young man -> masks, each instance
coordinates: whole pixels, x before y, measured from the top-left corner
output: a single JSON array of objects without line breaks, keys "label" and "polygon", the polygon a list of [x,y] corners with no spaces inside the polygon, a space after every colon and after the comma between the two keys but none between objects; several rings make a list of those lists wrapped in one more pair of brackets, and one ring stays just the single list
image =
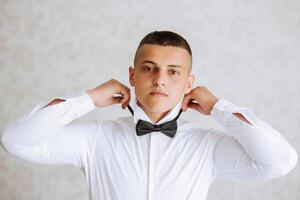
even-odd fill
[{"label": "young man", "polygon": [[[106,82],[95,88],[85,91],[81,95],[69,98],[54,98],[50,101],[42,102],[38,105],[24,118],[7,126],[2,137],[2,143],[7,152],[22,159],[38,163],[51,165],[64,164],[71,164],[80,168],[84,172],[88,184],[90,199],[99,200],[193,200],[206,199],[207,194],[210,184],[217,178],[248,180],[252,179],[263,180],[272,179],[283,176],[292,170],[297,162],[297,154],[294,148],[282,137],[280,133],[256,116],[250,108],[240,107],[222,98],[215,97],[204,85],[193,88],[195,76],[191,74],[192,64],[192,53],[186,40],[176,33],[168,31],[154,31],[145,36],[137,49],[134,61],[134,67],[129,67],[129,75],[130,85],[134,87],[135,96],[132,110],[129,104],[130,100],[130,89],[118,81],[113,79]],[[121,117],[114,121],[110,120],[100,122],[70,123],[75,119],[87,113],[97,107],[104,107],[120,103],[123,109],[128,108],[133,116]],[[199,114],[210,115],[219,123],[225,127],[226,131],[215,129],[200,129],[190,122],[179,118],[182,111],[186,111],[190,108],[196,110]]]}]

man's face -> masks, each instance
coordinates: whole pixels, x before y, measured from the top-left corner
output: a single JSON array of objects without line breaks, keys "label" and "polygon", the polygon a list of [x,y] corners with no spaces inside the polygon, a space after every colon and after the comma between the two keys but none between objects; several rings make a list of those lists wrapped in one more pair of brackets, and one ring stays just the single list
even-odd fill
[{"label": "man's face", "polygon": [[[188,73],[191,67],[191,57],[185,49],[178,47],[146,44],[141,47],[135,67],[129,67],[129,77],[131,86],[135,87],[135,95],[139,105],[151,112],[164,112],[173,108],[181,99],[183,95],[188,93],[191,91],[195,76]],[[156,92],[164,93],[165,95],[152,94]]]}]

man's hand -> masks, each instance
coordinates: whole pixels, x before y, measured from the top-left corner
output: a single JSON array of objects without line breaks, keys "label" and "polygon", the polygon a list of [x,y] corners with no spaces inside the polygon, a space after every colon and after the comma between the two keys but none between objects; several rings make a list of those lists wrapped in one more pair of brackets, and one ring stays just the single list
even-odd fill
[{"label": "man's hand", "polygon": [[206,87],[202,86],[198,86],[190,91],[190,93],[186,94],[183,100],[182,109],[183,113],[184,112],[189,108],[191,108],[205,115],[210,115],[210,113],[212,109],[215,104],[219,99],[209,91]]},{"label": "man's hand", "polygon": [[[186,94],[183,100],[182,109],[183,113],[184,112],[189,108],[195,109],[197,111],[205,115],[210,115],[210,113],[215,104],[219,99],[211,93],[208,89],[203,86],[199,86],[193,89],[192,89],[190,93]],[[242,114],[238,113],[232,113],[241,120],[248,123],[248,124],[252,125]],[[194,102],[195,99],[198,102]]]},{"label": "man's hand", "polygon": [[130,89],[126,86],[118,81],[114,79],[112,79],[95,88],[86,91],[88,95],[90,95],[95,105],[99,107],[104,107],[109,106],[113,104],[117,104],[120,103],[123,110],[124,109],[125,109],[129,103],[130,99]]}]

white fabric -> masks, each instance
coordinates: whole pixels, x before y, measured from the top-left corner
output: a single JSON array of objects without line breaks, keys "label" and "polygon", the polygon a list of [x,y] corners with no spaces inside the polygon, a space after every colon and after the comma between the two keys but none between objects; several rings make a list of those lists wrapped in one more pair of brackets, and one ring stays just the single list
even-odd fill
[{"label": "white fabric", "polygon": [[[142,136],[137,136],[135,130],[136,119],[150,120],[141,108],[137,106],[135,97],[133,108],[134,118],[128,110],[129,116],[114,120],[73,123],[74,120],[96,108],[88,93],[82,92],[80,95],[68,98],[62,103],[42,108],[52,100],[42,102],[23,118],[6,126],[1,141],[6,152],[22,159],[37,163],[49,165],[70,164],[82,169],[86,177],[91,200],[205,200],[210,184],[217,178],[247,180],[267,180],[283,176],[292,170],[297,162],[297,154],[294,148],[272,127],[258,118],[250,108],[239,107],[222,98],[215,104],[211,112],[211,117],[223,126],[226,131],[222,131],[214,128],[210,129],[197,128],[194,124],[179,117],[178,121],[178,129],[175,137],[171,138],[159,132],[155,132]],[[182,102],[180,102],[157,124],[172,120],[178,113]],[[242,121],[231,113],[240,112],[252,125]]]}]

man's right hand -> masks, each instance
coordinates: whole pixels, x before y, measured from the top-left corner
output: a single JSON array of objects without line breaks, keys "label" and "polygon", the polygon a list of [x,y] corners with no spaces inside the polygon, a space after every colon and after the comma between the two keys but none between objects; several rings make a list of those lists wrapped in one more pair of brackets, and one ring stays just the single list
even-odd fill
[{"label": "man's right hand", "polygon": [[95,105],[96,106],[100,107],[104,107],[109,106],[115,104],[121,104],[122,109],[124,109],[128,106],[130,99],[130,89],[126,86],[118,81],[114,79],[112,79],[95,88],[86,91],[87,93],[92,99]]}]

